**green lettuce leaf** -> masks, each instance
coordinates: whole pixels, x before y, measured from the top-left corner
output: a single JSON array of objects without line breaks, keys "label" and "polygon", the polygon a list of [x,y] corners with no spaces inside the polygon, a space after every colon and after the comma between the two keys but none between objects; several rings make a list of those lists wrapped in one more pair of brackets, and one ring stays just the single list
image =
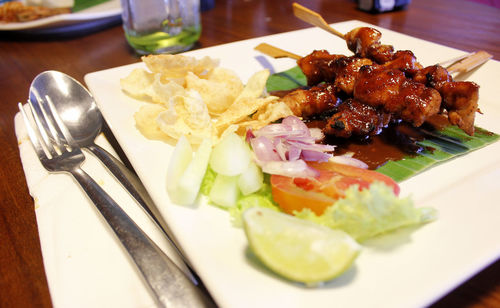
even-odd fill
[{"label": "green lettuce leaf", "polygon": [[340,229],[348,233],[354,238],[359,241],[363,241],[369,238],[400,228],[420,224],[434,220],[437,216],[435,210],[431,208],[415,208],[412,201],[409,197],[403,198],[399,198],[394,194],[392,189],[385,184],[380,182],[374,182],[369,188],[360,191],[356,184],[347,189],[345,198],[337,200],[333,205],[326,209],[324,213],[319,216],[307,208],[294,214],[298,217],[312,221],[325,226],[335,229]]},{"label": "green lettuce leaf", "polygon": [[242,215],[245,210],[252,207],[262,207],[271,209],[277,211],[281,211],[277,205],[273,200],[269,180],[266,180],[264,184],[263,188],[255,193],[250,194],[246,196],[242,196],[237,202],[236,206],[229,208],[229,212],[231,216],[233,225],[237,227],[243,227]]},{"label": "green lettuce leaf", "polygon": [[208,166],[207,170],[201,184],[200,189],[200,193],[203,195],[208,196],[213,185],[216,177],[217,173],[210,168],[210,166]]}]

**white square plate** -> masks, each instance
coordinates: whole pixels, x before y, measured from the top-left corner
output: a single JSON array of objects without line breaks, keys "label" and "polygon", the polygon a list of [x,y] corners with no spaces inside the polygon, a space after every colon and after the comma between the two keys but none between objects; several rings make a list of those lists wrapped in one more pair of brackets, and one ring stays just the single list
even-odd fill
[{"label": "white square plate", "polygon": [[[204,203],[190,208],[171,204],[165,188],[166,170],[173,147],[162,142],[147,140],[135,128],[133,115],[143,103],[127,96],[121,91],[119,81],[136,67],[143,67],[142,63],[87,74],[85,79],[112,131],[161,211],[171,230],[220,307],[418,307],[430,304],[498,258],[500,254],[500,211],[498,194],[500,173],[500,141],[488,146],[440,165],[401,183],[402,197],[411,194],[417,206],[433,206],[440,212],[438,220],[416,229],[400,231],[366,243],[354,266],[341,277],[319,288],[309,288],[283,280],[262,267],[248,253],[247,242],[243,231],[232,226],[227,212]],[[264,68],[277,72],[293,67],[295,62],[289,59],[272,59],[253,50],[259,43],[265,42],[300,55],[305,55],[316,49],[327,49],[330,53],[350,54],[344,41],[317,28],[303,30],[247,40],[194,51],[185,54],[198,57],[209,56],[221,59],[221,66],[233,69],[245,81],[255,72]],[[477,125],[494,132],[500,132],[499,76],[500,62],[492,60],[465,77],[480,84],[480,107],[483,113],[477,116]],[[375,26],[383,33],[382,43],[394,45],[395,49],[408,49],[413,51],[423,65],[430,65],[465,54],[464,52],[411,37]],[[355,27],[370,25],[357,21],[348,21],[332,25],[344,34]]]}]

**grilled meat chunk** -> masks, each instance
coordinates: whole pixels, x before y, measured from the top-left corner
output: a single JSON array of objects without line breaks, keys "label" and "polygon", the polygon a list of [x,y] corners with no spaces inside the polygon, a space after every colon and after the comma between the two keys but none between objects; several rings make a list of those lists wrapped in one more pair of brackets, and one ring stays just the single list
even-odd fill
[{"label": "grilled meat chunk", "polygon": [[362,103],[355,99],[348,99],[338,107],[337,112],[330,117],[323,131],[327,135],[333,135],[337,137],[346,138],[353,136],[371,136],[379,134],[388,123],[391,115],[382,112],[371,106]]},{"label": "grilled meat chunk", "polygon": [[326,83],[311,88],[307,90],[303,89],[298,89],[291,92],[286,95],[281,99],[292,111],[296,116],[303,117],[308,117],[319,114],[337,107],[341,102],[336,93],[337,91],[334,85]]},{"label": "grilled meat chunk", "polygon": [[[381,32],[375,29],[368,27],[360,27],[352,30],[344,35],[348,48],[353,52],[359,57],[365,58],[370,56],[370,53],[378,49],[380,44]],[[392,49],[384,47],[382,50],[389,51]],[[370,52],[369,46],[374,46]],[[393,52],[390,52],[391,57]]]},{"label": "grilled meat chunk", "polygon": [[461,129],[469,135],[473,136],[474,132],[475,113],[478,108],[479,86],[473,82],[461,81],[456,82],[446,82],[438,89],[443,99],[444,106],[448,113],[448,118],[451,124],[457,125]]},{"label": "grilled meat chunk", "polygon": [[417,127],[423,124],[426,118],[439,112],[441,104],[441,97],[438,91],[407,78],[401,70],[393,69],[388,69],[382,66],[365,66],[360,69],[354,90],[354,98],[364,103],[376,108],[380,108],[394,116],[412,124]]},{"label": "grilled meat chunk", "polygon": [[344,55],[333,55],[325,50],[315,50],[310,54],[298,60],[297,63],[306,77],[309,86],[313,86],[325,81],[334,80],[336,76],[336,72],[332,69],[333,63],[337,59],[345,57]]},{"label": "grilled meat chunk", "polygon": [[307,79],[308,85],[315,85],[321,82],[332,82],[339,90],[344,92],[349,95],[352,95],[352,93],[357,74],[360,68],[365,65],[370,65],[374,62],[368,59],[353,56],[349,57],[341,55],[333,55],[328,53],[327,51],[322,50],[320,51],[315,51],[309,55],[298,60],[298,64],[305,75]]},{"label": "grilled meat chunk", "polygon": [[443,99],[442,106],[447,112],[450,123],[456,125],[469,135],[473,135],[474,131],[475,113],[478,109],[479,87],[476,83],[467,81],[454,81],[446,69],[438,65],[434,65],[425,68],[417,72],[414,77],[414,80],[434,88],[439,92]]}]

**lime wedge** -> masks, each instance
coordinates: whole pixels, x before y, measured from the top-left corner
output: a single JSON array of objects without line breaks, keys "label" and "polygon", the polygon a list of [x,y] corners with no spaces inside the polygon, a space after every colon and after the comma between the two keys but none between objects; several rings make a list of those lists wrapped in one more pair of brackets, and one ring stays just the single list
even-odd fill
[{"label": "lime wedge", "polygon": [[360,251],[360,245],[344,231],[332,229],[282,213],[265,208],[254,207],[244,211],[243,218],[245,232],[251,249],[263,264],[276,273],[290,280],[304,283],[312,286],[333,279],[341,274],[350,267]]}]

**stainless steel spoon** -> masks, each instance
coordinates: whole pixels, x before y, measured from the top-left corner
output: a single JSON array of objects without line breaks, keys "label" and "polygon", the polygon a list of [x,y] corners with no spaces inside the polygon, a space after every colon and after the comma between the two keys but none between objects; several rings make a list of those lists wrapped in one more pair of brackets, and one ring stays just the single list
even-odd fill
[{"label": "stainless steel spoon", "polygon": [[[172,245],[177,251],[190,270],[191,270],[186,260],[166,231],[166,224],[163,220],[157,208],[142,183],[135,174],[130,171],[124,164],[104,149],[95,143],[95,139],[102,131],[104,120],[100,111],[90,92],[81,84],[71,77],[63,73],[56,71],[45,71],[37,76],[33,81],[30,88],[29,97],[31,101],[39,101],[47,96],[50,97],[62,120],[67,127],[74,140],[81,148],[85,148],[94,154],[141,206],[155,223],[160,227]],[[195,284],[200,284],[195,277],[194,271],[190,278]]]}]

